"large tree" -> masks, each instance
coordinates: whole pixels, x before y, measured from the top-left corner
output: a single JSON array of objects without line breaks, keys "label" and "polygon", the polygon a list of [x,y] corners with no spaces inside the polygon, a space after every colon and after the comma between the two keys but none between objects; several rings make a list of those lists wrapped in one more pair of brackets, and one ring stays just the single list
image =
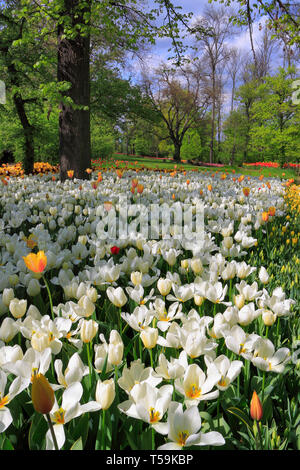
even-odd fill
[{"label": "large tree", "polygon": [[91,37],[100,37],[102,44],[108,43],[116,49],[121,48],[127,51],[137,51],[140,42],[154,42],[157,37],[164,35],[170,36],[176,48],[177,56],[182,50],[182,44],[178,37],[178,21],[186,22],[186,15],[182,15],[177,8],[168,0],[155,0],[156,8],[150,9],[144,0],[43,0],[23,0],[20,4],[20,9],[16,13],[16,20],[23,18],[27,19],[28,11],[33,9],[34,13],[41,23],[41,28],[37,34],[51,36],[56,30],[57,42],[57,80],[47,84],[49,88],[60,92],[59,151],[62,181],[66,178],[68,170],[74,170],[74,177],[81,178],[89,177],[85,170],[91,166],[90,137],[90,75],[91,53]]},{"label": "large tree", "polygon": [[[221,102],[220,96],[221,84],[219,69],[224,68],[226,61],[230,58],[230,53],[228,48],[226,42],[229,37],[233,32],[229,13],[223,8],[210,7],[205,9],[204,14],[195,21],[193,29],[196,34],[196,39],[200,49],[200,54],[202,54],[207,65],[209,81],[210,85],[209,90],[211,106],[211,125],[210,148],[210,163],[214,163],[215,149],[214,145],[218,104]],[[210,33],[204,36],[201,31],[205,26]],[[198,32],[200,27],[200,35]]]},{"label": "large tree", "polygon": [[208,98],[204,91],[203,73],[199,64],[191,64],[175,69],[163,63],[156,71],[152,78],[149,73],[144,73],[143,81],[145,90],[151,100],[153,107],[161,118],[165,128],[165,138],[171,140],[174,147],[174,153],[173,157],[175,161],[181,161],[180,152],[184,137],[188,130],[197,126],[203,117],[207,109],[208,103]]},{"label": "large tree", "polygon": [[[50,81],[54,70],[51,64],[54,50],[50,41],[43,41],[40,36],[41,24],[35,13],[35,9],[31,6],[24,14],[20,0],[9,0],[4,4],[0,4],[0,56],[1,78],[5,83],[7,94],[7,105],[3,104],[2,111],[6,112],[12,102],[16,119],[22,129],[23,151],[23,164],[25,172],[29,174],[33,172],[33,168],[35,156],[35,147],[34,142],[38,132],[36,124],[32,118],[32,110],[42,113],[47,104],[41,86],[45,80]],[[47,61],[47,67],[42,72],[38,65],[40,58]],[[9,143],[5,144],[9,147]]]}]

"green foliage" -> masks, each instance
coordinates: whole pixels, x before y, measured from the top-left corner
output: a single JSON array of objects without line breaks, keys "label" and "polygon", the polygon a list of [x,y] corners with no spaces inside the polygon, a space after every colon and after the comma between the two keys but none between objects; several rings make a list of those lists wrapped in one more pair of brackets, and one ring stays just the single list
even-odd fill
[{"label": "green foliage", "polygon": [[200,137],[198,133],[195,129],[190,129],[185,135],[183,141],[181,152],[181,155],[182,159],[187,160],[198,158],[200,157],[201,153],[201,141]]},{"label": "green foliage", "polygon": [[107,159],[112,156],[115,151],[115,137],[113,129],[104,121],[96,121],[92,120],[91,127],[91,140],[92,158],[101,158]]}]

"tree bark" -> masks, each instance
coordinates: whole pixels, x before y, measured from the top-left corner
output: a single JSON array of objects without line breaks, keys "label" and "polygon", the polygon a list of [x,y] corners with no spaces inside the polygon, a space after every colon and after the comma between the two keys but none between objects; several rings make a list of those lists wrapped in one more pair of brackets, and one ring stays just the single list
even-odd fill
[{"label": "tree bark", "polygon": [[[91,167],[90,115],[90,34],[84,36],[79,34],[74,38],[70,38],[65,36],[65,31],[63,23],[58,27],[58,64],[57,75],[59,83],[65,81],[71,83],[70,89],[62,94],[66,98],[71,98],[75,106],[88,107],[88,109],[77,109],[73,106],[63,101],[61,103],[59,121],[59,146],[60,168],[60,177],[63,182],[66,179],[68,170],[74,170],[74,178],[84,179],[88,179],[88,174],[85,170]],[[80,0],[64,0],[65,14],[71,17],[73,29],[78,24],[84,24],[83,16],[89,6],[82,10],[76,10]],[[90,2],[86,2],[88,6]]]},{"label": "tree bark", "polygon": [[[23,168],[26,175],[32,174],[34,167],[34,126],[30,123],[26,112],[25,105],[26,101],[24,100],[19,92],[15,92],[13,98],[14,104],[23,129],[24,139],[24,151]],[[8,70],[10,77],[11,83],[15,86],[19,87],[19,82],[18,73],[13,62],[8,66]]]},{"label": "tree bark", "polygon": [[209,162],[212,163],[214,162],[214,146],[215,126],[215,110],[216,106],[215,85],[215,70],[213,67],[212,74],[212,111],[211,126],[210,147],[209,158]]},{"label": "tree bark", "polygon": [[181,145],[177,142],[173,142],[174,148],[174,152],[173,157],[174,161],[180,162],[181,160],[180,154],[181,150]]}]

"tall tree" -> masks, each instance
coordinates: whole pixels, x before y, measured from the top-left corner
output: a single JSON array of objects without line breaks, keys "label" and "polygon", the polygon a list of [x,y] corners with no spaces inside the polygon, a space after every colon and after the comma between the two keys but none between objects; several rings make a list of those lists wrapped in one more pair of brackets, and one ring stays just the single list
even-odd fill
[{"label": "tall tree", "polygon": [[38,71],[33,68],[39,56],[43,54],[45,56],[49,53],[41,41],[35,42],[34,38],[39,28],[39,23],[35,21],[33,9],[29,9],[26,16],[22,15],[20,1],[9,1],[4,5],[0,5],[0,62],[3,72],[2,79],[5,80],[7,91],[11,96],[15,109],[16,114],[22,128],[24,145],[23,167],[27,175],[33,172],[35,148],[34,145],[34,140],[36,132],[35,125],[30,117],[29,106],[36,105],[42,106],[42,98],[39,91],[40,77]]},{"label": "tall tree", "polygon": [[58,82],[68,82],[71,86],[65,92],[60,106],[59,131],[60,176],[62,180],[66,179],[68,170],[73,170],[76,178],[85,178],[87,174],[85,170],[91,166],[90,116],[90,30],[91,0],[64,0],[60,13],[63,20],[58,23],[58,47],[57,76]]},{"label": "tall tree", "polygon": [[[210,89],[211,107],[211,126],[210,149],[210,163],[214,163],[215,150],[214,146],[216,123],[218,91],[218,83],[217,72],[222,63],[226,62],[229,57],[229,51],[225,43],[229,36],[229,35],[233,33],[229,15],[224,8],[209,7],[205,9],[203,15],[195,21],[193,28],[197,42],[202,50],[208,66],[211,85]],[[208,30],[209,34],[205,35],[197,33],[199,26],[202,30],[205,26]]]},{"label": "tall tree", "polygon": [[203,117],[208,105],[207,97],[204,93],[203,88],[203,73],[198,65],[190,65],[176,69],[171,68],[166,65],[162,65],[157,69],[154,77],[151,77],[149,73],[144,74],[144,87],[147,94],[150,98],[154,108],[161,118],[166,130],[166,137],[172,141],[174,148],[174,153],[173,157],[175,161],[181,161],[180,152],[184,137],[187,131],[196,125]]},{"label": "tall tree", "polygon": [[[134,51],[138,50],[138,41],[149,42],[153,43],[157,37],[168,35],[172,40],[176,48],[176,53],[180,55],[183,46],[178,37],[178,20],[184,23],[187,16],[180,13],[170,0],[155,0],[156,8],[148,9],[143,0],[120,0],[116,2],[111,0],[42,0],[22,0],[22,15],[26,16],[27,9],[34,4],[37,15],[44,24],[44,30],[48,29],[49,35],[55,23],[57,30],[57,41],[58,45],[57,62],[57,83],[61,91],[59,128],[60,148],[61,180],[66,179],[68,169],[74,170],[74,176],[78,178],[87,178],[86,168],[91,166],[90,141],[90,40],[92,35],[97,35],[114,45],[115,48]],[[155,21],[160,17],[160,25]]]}]

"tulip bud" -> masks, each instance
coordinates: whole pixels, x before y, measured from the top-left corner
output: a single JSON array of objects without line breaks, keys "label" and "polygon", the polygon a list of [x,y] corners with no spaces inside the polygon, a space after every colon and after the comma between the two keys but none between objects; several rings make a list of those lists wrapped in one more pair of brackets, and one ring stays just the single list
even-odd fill
[{"label": "tulip bud", "polygon": [[45,376],[40,373],[33,376],[32,383],[32,387],[31,396],[33,404],[35,411],[44,414],[49,414],[54,404],[55,400],[54,392]]},{"label": "tulip bud", "polygon": [[88,343],[91,342],[96,335],[98,330],[98,323],[95,321],[91,319],[92,320],[83,320],[81,326],[80,332],[81,338],[84,343]]},{"label": "tulip bud", "polygon": [[203,266],[201,260],[198,258],[194,258],[193,260],[192,258],[190,265],[191,263],[191,268],[195,274],[201,274],[203,270]]},{"label": "tulip bud", "polygon": [[260,281],[264,284],[267,284],[269,280],[269,276],[266,269],[262,266],[260,269],[259,273],[259,277]]},{"label": "tulip bud", "polygon": [[8,307],[9,307],[10,301],[14,299],[14,292],[12,288],[6,288],[3,290],[2,299],[3,303]]},{"label": "tulip bud", "polygon": [[3,319],[3,320],[0,327],[0,338],[3,342],[8,343],[12,340],[17,333],[18,331],[15,320],[9,317],[7,317]]},{"label": "tulip bud", "polygon": [[97,381],[96,392],[96,400],[101,406],[102,410],[107,410],[111,405],[114,400],[115,396],[115,386],[114,379],[110,379],[103,381],[99,380]]},{"label": "tulip bud", "polygon": [[237,308],[240,309],[244,306],[245,302],[245,298],[243,294],[238,294],[240,295],[235,295],[234,298],[234,303]]},{"label": "tulip bud", "polygon": [[131,281],[134,285],[135,286],[140,285],[142,281],[142,273],[137,271],[138,272],[132,272],[131,275]]},{"label": "tulip bud", "polygon": [[120,308],[124,306],[127,301],[127,298],[122,288],[123,287],[117,287],[115,290],[113,287],[109,287],[106,292],[109,299],[115,306]]},{"label": "tulip bud", "polygon": [[37,295],[40,293],[40,289],[41,290],[39,281],[36,279],[31,279],[28,285],[27,290],[27,294],[32,297],[38,296]]},{"label": "tulip bud", "polygon": [[10,286],[15,287],[19,282],[19,278],[17,274],[12,274],[14,275],[10,275],[8,279],[9,281]]},{"label": "tulip bud", "polygon": [[124,345],[120,335],[119,334],[116,330],[112,330],[110,334],[108,350],[108,359],[111,364],[116,366],[120,364],[122,361],[123,353],[124,349]]},{"label": "tulip bud", "polygon": [[253,420],[260,421],[263,415],[263,410],[261,402],[255,390],[254,390],[250,404],[250,415]]},{"label": "tulip bud", "polygon": [[275,322],[277,318],[277,315],[272,312],[273,311],[268,310],[264,310],[262,313],[262,317],[263,321],[266,326],[272,326]]},{"label": "tulip bud", "polygon": [[98,294],[97,289],[93,287],[88,287],[86,291],[86,295],[88,296],[91,301],[91,302],[96,303],[96,302],[98,298]]},{"label": "tulip bud", "polygon": [[84,295],[79,299],[78,304],[84,311],[84,313],[85,317],[89,317],[93,314],[95,310],[95,306],[94,304],[87,295]]},{"label": "tulip bud", "polygon": [[155,328],[147,327],[141,331],[140,336],[141,339],[144,345],[147,349],[151,349],[155,347],[157,343],[158,337],[158,330]]},{"label": "tulip bud", "polygon": [[225,238],[224,236],[223,243],[226,249],[230,249],[233,245],[233,238],[229,236],[226,236]]},{"label": "tulip bud", "polygon": [[168,295],[171,290],[172,286],[172,281],[169,279],[164,279],[160,278],[157,282],[157,287],[161,295],[165,296]]},{"label": "tulip bud", "polygon": [[18,319],[19,318],[23,317],[25,315],[27,307],[27,300],[21,299],[23,300],[20,300],[16,298],[15,298],[13,299],[12,299],[9,305],[9,309],[14,318]]},{"label": "tulip bud", "polygon": [[31,347],[37,351],[41,352],[45,349],[50,346],[50,341],[49,334],[43,331],[37,331],[32,334],[31,341]]},{"label": "tulip bud", "polygon": [[202,296],[198,294],[194,294],[194,302],[196,306],[201,306],[204,300],[204,296],[203,298]]},{"label": "tulip bud", "polygon": [[184,269],[188,269],[189,265],[188,259],[183,259],[185,260],[181,260],[181,267]]}]

